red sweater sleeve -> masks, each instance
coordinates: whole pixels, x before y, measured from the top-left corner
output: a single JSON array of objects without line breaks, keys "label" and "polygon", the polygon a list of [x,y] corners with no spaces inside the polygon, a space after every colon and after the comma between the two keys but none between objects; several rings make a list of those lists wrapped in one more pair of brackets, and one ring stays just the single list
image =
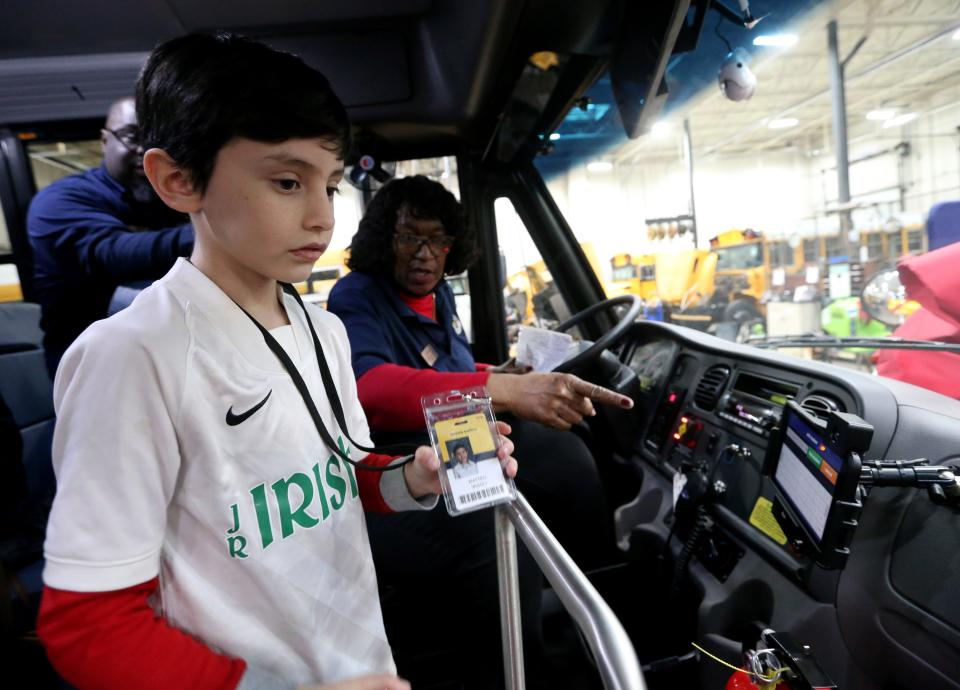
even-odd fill
[{"label": "red sweater sleeve", "polygon": [[[380,489],[380,483],[383,472],[367,470],[357,468],[356,474],[360,498],[364,508],[368,512],[387,513],[394,512],[383,499]],[[365,464],[379,466],[387,466],[397,457],[370,453],[361,462]],[[389,472],[402,473],[403,469],[396,469]]]},{"label": "red sweater sleeve", "polygon": [[93,593],[81,593],[45,587],[38,619],[38,632],[53,666],[69,683],[79,688],[97,688],[101,690],[126,690],[135,687],[141,690],[164,690],[175,687],[187,690],[234,690],[246,669],[245,661],[218,654],[202,642],[171,626],[148,605],[148,598],[158,587],[158,578],[146,582],[123,590]]},{"label": "red sweater sleeve", "polygon": [[370,427],[379,431],[408,431],[423,430],[425,426],[420,400],[422,396],[444,391],[474,386],[485,385],[489,377],[488,372],[440,372],[430,369],[418,369],[389,363],[376,366],[364,373],[357,382],[358,396],[366,414]]}]

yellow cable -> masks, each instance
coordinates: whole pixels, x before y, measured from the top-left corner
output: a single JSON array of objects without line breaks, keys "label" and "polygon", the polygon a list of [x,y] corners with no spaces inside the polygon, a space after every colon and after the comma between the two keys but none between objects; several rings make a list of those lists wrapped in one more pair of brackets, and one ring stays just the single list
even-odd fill
[{"label": "yellow cable", "polygon": [[[694,642],[691,642],[692,646],[699,651],[715,661],[733,670],[745,673],[751,676],[756,676],[761,682],[768,685],[775,682],[776,678],[766,678],[743,668],[734,665],[716,656]],[[784,667],[775,671],[775,673],[782,673],[790,669]]]},{"label": "yellow cable", "polygon": [[733,670],[751,674],[751,672],[746,669],[731,664],[709,652],[697,644],[692,642],[692,646],[710,658],[723,665]]}]

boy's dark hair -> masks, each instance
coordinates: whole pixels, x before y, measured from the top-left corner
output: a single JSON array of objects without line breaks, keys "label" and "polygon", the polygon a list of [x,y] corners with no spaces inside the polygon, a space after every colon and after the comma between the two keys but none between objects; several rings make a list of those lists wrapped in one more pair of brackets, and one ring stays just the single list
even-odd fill
[{"label": "boy's dark hair", "polygon": [[350,127],[346,110],[322,74],[304,63],[299,57],[229,33],[221,32],[214,35],[192,34],[167,41],[154,49],[139,76],[136,88],[136,108],[143,149],[156,147],[164,150],[189,174],[191,182],[201,192],[206,191],[218,152],[231,138],[242,137],[264,142],[278,143],[292,138],[321,138],[329,141],[332,149],[343,158],[350,147]]},{"label": "boy's dark hair", "polygon": [[392,275],[396,257],[393,239],[399,210],[404,207],[415,219],[439,219],[446,233],[456,239],[447,257],[444,271],[446,275],[456,275],[468,269],[478,255],[474,230],[466,223],[460,204],[456,198],[439,183],[419,175],[390,180],[371,200],[352,240],[347,265],[351,270],[373,275]]}]

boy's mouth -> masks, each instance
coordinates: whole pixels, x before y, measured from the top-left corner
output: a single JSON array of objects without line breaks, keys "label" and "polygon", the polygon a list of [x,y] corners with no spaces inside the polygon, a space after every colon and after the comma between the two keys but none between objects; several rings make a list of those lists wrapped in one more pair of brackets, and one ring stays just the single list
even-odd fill
[{"label": "boy's mouth", "polygon": [[314,262],[321,256],[326,249],[326,244],[312,243],[289,251],[289,252],[302,261]]}]

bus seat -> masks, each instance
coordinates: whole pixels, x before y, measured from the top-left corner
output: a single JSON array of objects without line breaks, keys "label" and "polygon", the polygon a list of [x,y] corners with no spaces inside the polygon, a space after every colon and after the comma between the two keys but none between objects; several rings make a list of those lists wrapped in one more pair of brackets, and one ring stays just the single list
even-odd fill
[{"label": "bus seat", "polygon": [[52,382],[47,371],[41,342],[42,336],[39,326],[40,309],[38,305],[25,303],[2,303],[0,307],[0,396],[8,408],[21,437],[23,446],[22,462],[26,472],[29,495],[36,498],[52,493],[54,485],[51,452],[54,419]]},{"label": "bus seat", "polygon": [[0,352],[7,350],[19,350],[42,347],[43,332],[40,327],[40,307],[36,304],[25,302],[9,302],[0,304]]},{"label": "bus seat", "polygon": [[38,682],[31,687],[57,687],[56,679],[35,639],[35,618],[42,588],[42,547],[47,517],[55,488],[51,456],[54,417],[52,383],[49,376],[41,343],[42,333],[39,327],[40,309],[38,305],[26,303],[0,303],[0,434],[3,446],[0,450],[0,494],[4,499],[0,508],[0,637],[6,650],[30,671],[31,677]]},{"label": "bus seat", "polygon": [[27,485],[30,496],[40,496],[53,491],[55,484],[51,456],[54,421],[52,387],[42,349],[36,349],[16,353],[0,354],[0,394],[6,402],[19,429],[23,446],[22,460],[26,473]]}]

